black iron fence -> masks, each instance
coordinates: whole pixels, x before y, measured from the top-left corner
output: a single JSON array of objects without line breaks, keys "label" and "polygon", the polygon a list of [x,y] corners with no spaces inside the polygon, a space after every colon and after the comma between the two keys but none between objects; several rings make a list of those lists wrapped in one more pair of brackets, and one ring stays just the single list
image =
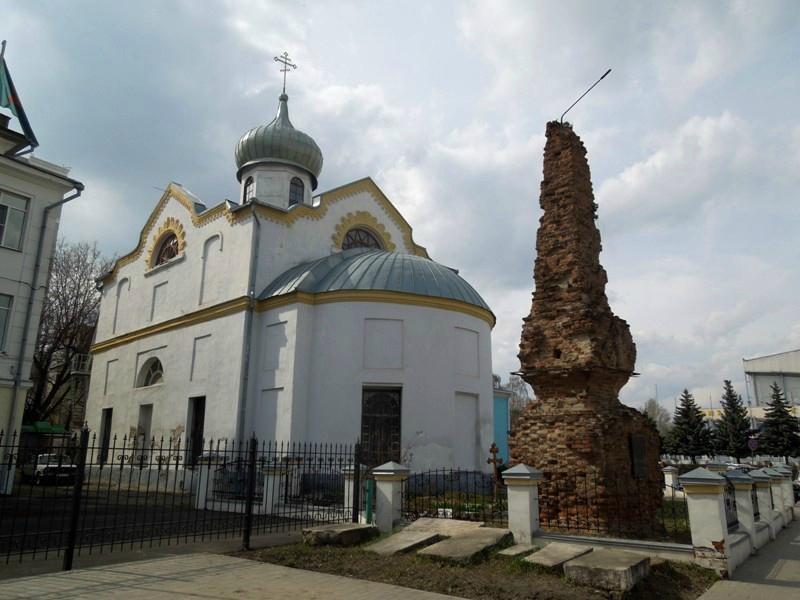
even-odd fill
[{"label": "black iron fence", "polygon": [[413,520],[422,517],[444,518],[479,521],[491,526],[506,527],[508,522],[507,488],[500,479],[484,472],[456,469],[437,469],[411,474],[402,486],[402,517],[407,520]]},{"label": "black iron fence", "polygon": [[691,539],[687,501],[682,491],[657,481],[628,478],[613,479],[587,474],[555,477],[546,475],[539,485],[540,528],[547,533],[568,533],[578,535],[591,535],[689,543]]},{"label": "black iron fence", "polygon": [[299,528],[313,524],[344,522],[357,519],[360,502],[346,502],[344,470],[357,463],[358,444],[327,444],[218,440],[203,442],[203,450],[187,448],[181,440],[112,439],[104,442],[86,431],[82,435],[64,439],[58,447],[33,447],[21,445],[15,435],[5,437],[0,431],[0,560],[62,556],[64,568],[70,568],[74,553],[97,553],[241,536],[246,548],[251,535]]}]

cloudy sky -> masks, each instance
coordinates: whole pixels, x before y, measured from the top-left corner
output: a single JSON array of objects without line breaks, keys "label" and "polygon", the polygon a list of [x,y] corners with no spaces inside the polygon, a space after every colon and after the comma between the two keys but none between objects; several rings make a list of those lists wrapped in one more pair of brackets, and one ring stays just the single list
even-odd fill
[{"label": "cloudy sky", "polygon": [[657,389],[662,404],[671,410],[675,396],[687,386],[706,407],[711,395],[717,405],[723,377],[732,379],[744,395],[741,358],[800,347],[800,112],[800,2],[761,0],[757,2],[386,2],[150,1],[120,3],[19,1],[4,2],[0,36],[8,39],[7,61],[41,145],[38,156],[70,166],[87,187],[83,197],[65,208],[61,231],[68,240],[95,240],[108,255],[130,251],[149,212],[169,180],[180,182],[210,205],[238,195],[232,149],[242,132],[273,118],[281,78],[272,57],[286,50],[300,67],[289,78],[290,113],[295,126],[311,134],[325,153],[320,191],[370,175],[414,226],[415,238],[438,261],[458,268],[492,306],[499,320],[493,334],[494,371],[505,376],[516,368],[521,318],[529,311],[545,123],[555,118],[609,66],[613,72],[569,116],[587,146],[597,200],[612,309],[629,322],[638,348],[637,377],[623,389],[622,401],[638,407]]}]

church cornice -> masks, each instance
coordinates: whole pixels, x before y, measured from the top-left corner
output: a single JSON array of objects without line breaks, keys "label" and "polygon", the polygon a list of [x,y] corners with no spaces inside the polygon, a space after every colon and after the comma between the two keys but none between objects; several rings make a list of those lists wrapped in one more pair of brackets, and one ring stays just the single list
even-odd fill
[{"label": "church cornice", "polygon": [[313,293],[298,291],[258,301],[256,307],[257,312],[262,312],[296,303],[316,305],[339,302],[372,302],[419,306],[459,312],[478,318],[486,322],[490,327],[494,327],[496,321],[494,313],[469,303],[453,299],[384,290],[337,290],[328,292]]},{"label": "church cornice", "polygon": [[94,344],[91,348],[91,353],[97,354],[118,346],[130,343],[140,339],[208,321],[244,311],[249,305],[249,298],[244,296],[208,307],[143,328],[126,333]]},{"label": "church cornice", "polygon": [[[340,302],[371,302],[418,306],[458,312],[483,320],[492,328],[495,324],[495,316],[489,311],[468,303],[452,299],[381,290],[340,290],[315,294],[299,291],[255,302],[255,311],[262,312],[294,304],[317,305]],[[251,305],[248,297],[244,296],[205,308],[156,324],[101,341],[91,346],[91,354],[97,354],[154,335],[179,329],[245,311]]]}]

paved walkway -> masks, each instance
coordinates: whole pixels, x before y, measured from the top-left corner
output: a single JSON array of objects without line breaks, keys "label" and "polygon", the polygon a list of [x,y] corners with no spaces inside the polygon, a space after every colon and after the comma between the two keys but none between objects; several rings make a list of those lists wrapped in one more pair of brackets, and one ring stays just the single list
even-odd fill
[{"label": "paved walkway", "polygon": [[732,580],[718,582],[698,600],[800,600],[800,521],[796,520],[787,528],[782,530],[776,539],[759,550],[759,554],[751,557],[735,571]]},{"label": "paved walkway", "polygon": [[233,599],[242,600],[251,598],[329,600],[402,600],[446,600],[454,597],[384,584],[289,568],[251,560],[211,554],[195,554],[163,558],[15,579],[0,583],[0,600],[20,599],[35,600],[112,599],[116,600],[219,599]]}]

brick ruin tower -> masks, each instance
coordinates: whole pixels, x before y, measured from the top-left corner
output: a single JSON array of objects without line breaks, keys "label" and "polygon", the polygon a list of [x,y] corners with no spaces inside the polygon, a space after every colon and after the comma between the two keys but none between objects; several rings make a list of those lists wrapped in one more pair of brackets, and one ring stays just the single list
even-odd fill
[{"label": "brick ruin tower", "polygon": [[595,222],[597,216],[585,146],[567,123],[551,122],[547,123],[540,202],[543,213],[537,235],[534,275],[535,283],[531,313],[525,317],[520,346],[521,375],[534,389],[536,401],[526,406],[509,443],[512,462],[524,462],[545,472],[539,495],[541,526],[564,527],[598,532],[629,533],[657,530],[654,519],[662,501],[658,433],[642,414],[618,401],[618,393],[634,372],[636,350],[627,322],[612,313],[605,291],[607,275],[599,260],[601,241]]}]

